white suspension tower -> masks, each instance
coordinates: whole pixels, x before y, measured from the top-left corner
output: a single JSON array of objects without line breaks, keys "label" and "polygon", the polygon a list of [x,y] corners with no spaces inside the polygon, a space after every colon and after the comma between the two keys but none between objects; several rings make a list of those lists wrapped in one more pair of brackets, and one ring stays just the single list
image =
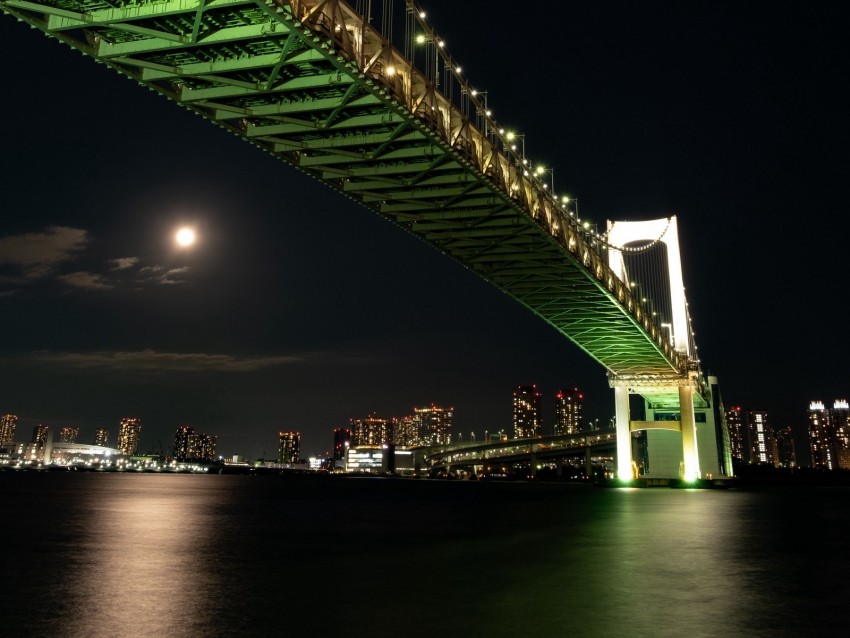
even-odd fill
[{"label": "white suspension tower", "polygon": [[[630,481],[633,477],[631,431],[645,429],[680,429],[682,435],[683,475],[684,480],[693,480],[700,477],[694,398],[699,377],[698,366],[689,364],[687,372],[665,378],[632,376],[627,379],[610,376],[609,381],[615,393],[615,411],[617,435],[618,479]],[[627,284],[631,285],[625,266],[622,249],[631,242],[644,241],[657,241],[666,244],[671,308],[671,339],[677,352],[690,364],[696,358],[691,349],[690,332],[684,286],[676,216],[654,220],[630,222],[626,221],[608,222],[609,265]],[[630,420],[629,395],[634,393],[646,396],[678,394],[680,422],[634,422]]]}]

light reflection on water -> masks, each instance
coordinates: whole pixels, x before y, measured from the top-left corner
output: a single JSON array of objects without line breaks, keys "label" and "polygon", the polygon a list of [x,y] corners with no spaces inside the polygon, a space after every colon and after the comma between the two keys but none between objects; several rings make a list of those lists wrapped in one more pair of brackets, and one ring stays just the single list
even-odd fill
[{"label": "light reflection on water", "polygon": [[850,525],[849,490],[769,490],[765,491],[611,490],[563,485],[497,484],[336,479],[296,480],[262,477],[52,474],[35,476],[0,473],[0,506],[16,515],[0,528],[0,546],[7,548],[0,600],[0,627],[13,627],[10,636],[254,636],[338,633],[348,636],[526,636],[547,635],[616,636],[791,636],[835,632],[846,626],[846,535]]},{"label": "light reflection on water", "polygon": [[163,626],[179,628],[178,635],[207,635],[207,616],[201,606],[205,597],[194,595],[196,591],[207,592],[216,587],[216,571],[204,568],[215,561],[209,550],[209,538],[214,522],[207,494],[194,488],[202,477],[189,477],[179,485],[168,476],[124,475],[122,487],[101,494],[92,504],[91,516],[87,521],[79,565],[79,586],[74,588],[77,608],[84,611],[66,628],[68,636],[106,635],[107,628],[123,627],[132,635],[161,635]]}]

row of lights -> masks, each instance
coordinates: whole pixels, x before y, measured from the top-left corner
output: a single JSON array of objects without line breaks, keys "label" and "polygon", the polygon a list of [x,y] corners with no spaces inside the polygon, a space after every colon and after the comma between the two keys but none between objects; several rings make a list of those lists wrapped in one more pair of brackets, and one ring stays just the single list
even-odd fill
[{"label": "row of lights", "polygon": [[[478,95],[487,95],[486,91],[479,91],[469,86],[468,91],[475,104],[488,119],[498,133],[503,142],[521,161],[526,168],[530,163],[525,155],[525,135],[506,130],[500,127],[491,119],[494,112],[487,106],[485,98],[483,106],[478,101]],[[425,23],[427,16],[426,10],[418,10],[418,16],[424,27],[432,32],[431,39],[443,53],[449,63],[449,68],[453,69],[455,75],[463,87],[468,87],[468,83],[462,75],[462,67],[454,62],[445,51],[445,41],[438,37],[431,27]],[[526,177],[535,176],[540,182],[543,175],[548,172],[552,178],[552,191],[554,191],[554,169],[539,166],[531,173],[525,168],[522,174]],[[570,202],[577,204],[577,200],[568,196],[563,196],[559,199],[553,192],[553,199],[558,203],[568,212]],[[424,34],[418,34],[415,39],[417,44],[426,44],[430,38]],[[520,156],[515,142],[518,138],[522,140],[522,151]],[[583,226],[584,230],[590,230],[590,222],[584,222]],[[386,70],[389,75],[394,74],[395,69],[391,67]],[[570,217],[576,217],[577,211],[569,211]],[[544,182],[542,188],[548,191],[550,186]],[[593,235],[598,234],[594,230]]]}]

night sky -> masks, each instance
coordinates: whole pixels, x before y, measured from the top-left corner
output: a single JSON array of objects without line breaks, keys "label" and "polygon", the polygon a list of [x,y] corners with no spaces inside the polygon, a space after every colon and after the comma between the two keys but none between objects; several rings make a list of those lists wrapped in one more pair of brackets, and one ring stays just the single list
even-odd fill
[{"label": "night sky", "polygon": [[[344,197],[163,98],[3,14],[0,18],[0,53],[6,61],[0,108],[0,412],[20,415],[18,439],[26,439],[35,423],[80,426],[80,442],[91,442],[96,427],[110,427],[114,439],[121,416],[142,418],[141,452],[169,450],[178,425],[219,435],[219,453],[271,457],[279,430],[301,430],[307,455],[330,449],[333,429],[369,412],[398,417],[431,402],[455,408],[457,428],[464,433],[510,428],[513,386],[535,382],[544,394],[544,423],[552,427],[555,388],[575,385],[585,391],[585,416],[607,422],[613,413],[613,396],[602,369],[546,324],[466,269]],[[531,161],[553,166],[556,189],[576,196],[582,218],[640,220],[678,214],[688,297],[704,370],[718,375],[725,404],[769,410],[773,426],[795,425],[802,444],[808,401],[850,397],[846,316],[848,277],[846,258],[848,18],[847,8],[800,2],[582,2],[529,4],[520,16],[517,2],[436,0],[422,3],[437,31],[503,126],[523,132]],[[196,226],[201,241],[189,251],[175,250],[172,233],[184,222]]]}]

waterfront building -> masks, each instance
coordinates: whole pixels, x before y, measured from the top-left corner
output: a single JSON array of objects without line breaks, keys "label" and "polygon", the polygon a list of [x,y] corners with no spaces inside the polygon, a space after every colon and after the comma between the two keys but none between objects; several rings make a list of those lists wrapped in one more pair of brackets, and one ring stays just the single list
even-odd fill
[{"label": "waterfront building", "polygon": [[0,445],[9,442],[13,442],[18,419],[17,415],[7,414],[0,417]]},{"label": "waterfront building", "polygon": [[36,443],[38,448],[43,448],[46,442],[49,428],[50,427],[44,424],[40,424],[35,426],[34,426],[32,439],[32,443]]},{"label": "waterfront building", "polygon": [[141,420],[138,418],[122,418],[119,424],[119,429],[117,447],[123,455],[132,456],[136,453],[139,442],[141,427]]},{"label": "waterfront building", "polygon": [[94,445],[99,446],[108,447],[109,435],[109,429],[99,428],[95,430]]},{"label": "waterfront building", "polygon": [[217,436],[203,433],[196,433],[192,427],[186,426],[181,426],[176,430],[173,448],[173,458],[179,462],[211,462],[215,460],[216,454]]},{"label": "waterfront building", "polygon": [[536,385],[530,386],[519,386],[513,393],[513,425],[515,438],[529,438],[541,436],[541,393],[536,390]]},{"label": "waterfront building", "polygon": [[418,445],[420,439],[419,426],[419,421],[412,415],[408,415],[395,420],[393,442],[396,446],[407,447]]},{"label": "waterfront building", "polygon": [[733,406],[726,411],[726,421],[730,439],[731,451],[732,457],[742,462],[748,461],[747,449],[744,435],[746,430],[745,423],[745,411],[739,406]]},{"label": "waterfront building", "polygon": [[833,469],[837,468],[834,438],[833,437],[829,411],[822,401],[812,401],[809,406],[808,417],[808,432],[812,467],[818,469]]},{"label": "waterfront building", "polygon": [[850,406],[846,400],[836,400],[833,405],[830,416],[831,428],[834,439],[835,458],[837,469],[850,470],[850,421]]},{"label": "waterfront building", "polygon": [[349,429],[337,428],[334,431],[334,436],[333,457],[334,461],[343,461],[345,458],[346,444],[350,445],[351,436],[351,432]]},{"label": "waterfront building", "polygon": [[121,454],[120,450],[98,445],[89,445],[72,442],[59,442],[53,444],[51,458],[51,462],[60,465],[74,465],[78,464],[95,465],[106,465],[112,462],[113,458]]},{"label": "waterfront building", "polygon": [[172,455],[175,460],[180,461],[185,461],[189,459],[191,455],[192,449],[190,441],[194,433],[194,429],[188,426],[182,426],[176,429],[174,440]]},{"label": "waterfront building", "polygon": [[559,389],[555,396],[555,418],[554,435],[564,435],[577,434],[581,432],[581,427],[583,394],[579,392],[578,388],[568,389]]},{"label": "waterfront building", "polygon": [[768,420],[768,412],[763,410],[751,410],[747,412],[748,434],[750,449],[750,462],[754,464],[765,464],[777,466],[777,448],[775,436]]},{"label": "waterfront building", "polygon": [[374,413],[364,418],[350,418],[350,425],[351,435],[350,444],[352,447],[363,446],[379,446],[383,444],[393,442],[394,419],[390,419],[378,417]]},{"label": "waterfront building", "polygon": [[277,462],[285,464],[296,463],[300,460],[300,445],[301,437],[299,432],[285,432],[281,431],[279,434],[279,445]]},{"label": "waterfront building", "polygon": [[413,417],[416,422],[414,426],[418,433],[418,437],[413,445],[422,445],[426,446],[451,444],[454,408],[445,409],[433,404],[428,408],[415,408]]},{"label": "waterfront building", "polygon": [[73,427],[65,426],[60,429],[59,436],[59,443],[77,443],[77,439],[79,435],[79,427]]},{"label": "waterfront building", "polygon": [[778,455],[777,462],[780,467],[789,468],[797,467],[796,448],[792,426],[786,426],[775,431]]}]

